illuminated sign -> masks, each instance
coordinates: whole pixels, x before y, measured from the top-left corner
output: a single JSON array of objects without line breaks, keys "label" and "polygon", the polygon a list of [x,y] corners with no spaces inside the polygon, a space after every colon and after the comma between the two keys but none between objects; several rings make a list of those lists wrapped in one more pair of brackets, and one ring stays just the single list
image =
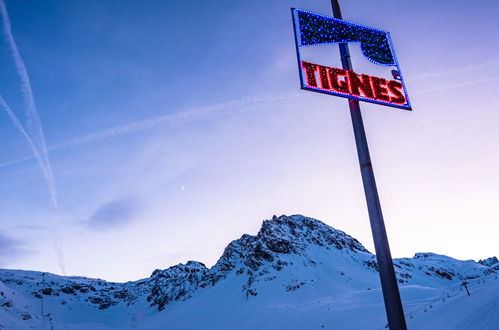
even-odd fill
[{"label": "illuminated sign", "polygon": [[354,72],[336,68],[327,67],[303,61],[301,61],[302,67],[305,72],[306,80],[305,84],[308,88],[346,97],[351,97],[375,102],[379,103],[388,102],[392,105],[403,105],[407,104],[406,98],[404,94],[402,83],[396,80],[387,80],[383,78],[376,77],[365,74],[360,75]]},{"label": "illuminated sign", "polygon": [[[389,33],[385,31],[368,27],[342,20],[297,9],[292,9],[296,45],[300,72],[301,88],[308,90],[374,103],[410,110],[411,106]],[[324,44],[355,43],[360,44],[360,52],[368,62],[362,65],[363,69],[373,71],[373,74],[357,73],[337,68],[341,62],[331,63],[327,65],[317,63],[324,60],[324,54],[327,49]],[[308,50],[313,47],[313,51]],[[312,60],[313,56],[317,60]]]}]

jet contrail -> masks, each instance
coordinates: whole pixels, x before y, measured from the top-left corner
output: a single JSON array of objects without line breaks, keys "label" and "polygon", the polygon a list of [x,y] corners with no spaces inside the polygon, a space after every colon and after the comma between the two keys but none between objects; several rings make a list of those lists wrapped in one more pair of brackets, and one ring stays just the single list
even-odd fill
[{"label": "jet contrail", "polygon": [[7,41],[16,69],[18,75],[21,81],[21,87],[26,111],[27,125],[26,130],[21,123],[10,109],[2,97],[2,105],[7,112],[10,118],[25,137],[30,145],[35,157],[36,157],[43,172],[46,181],[55,215],[55,247],[60,267],[63,274],[65,274],[65,268],[61,236],[62,228],[59,216],[59,212],[55,182],[51,165],[48,155],[44,134],[36,106],[27,70],[12,33],[11,24],[4,0],[0,0],[0,12],[3,22],[3,31]]},{"label": "jet contrail", "polygon": [[486,82],[492,81],[499,80],[499,76],[494,76],[496,77],[492,77],[483,79],[469,81],[461,83],[438,87],[422,90],[416,91],[411,94],[413,95],[428,93],[443,90],[456,88]]},{"label": "jet contrail", "polygon": [[[45,175],[45,168],[41,157],[33,141],[26,131],[21,123],[10,107],[6,102],[2,95],[0,95],[0,104],[3,108],[13,123],[14,125],[21,133],[26,139],[28,143],[33,154],[38,161]],[[31,156],[30,159],[32,158]]]},{"label": "jet contrail", "polygon": [[0,93],[0,104],[4,109],[8,116],[11,120],[14,125],[21,133],[27,140],[29,145],[32,150],[34,155],[38,158],[38,151],[34,145],[32,141],[30,136],[28,135],[23,126],[17,117],[6,102],[2,95]]},{"label": "jet contrail", "polygon": [[469,72],[473,72],[484,69],[490,69],[490,67],[499,66],[499,59],[491,59],[483,63],[476,65],[469,65],[457,67],[444,71],[423,73],[407,79],[404,79],[405,81],[410,82],[423,79],[434,78],[439,78],[457,74],[461,74]]},{"label": "jet contrail", "polygon": [[218,115],[227,114],[231,113],[244,106],[261,103],[266,103],[283,100],[290,99],[299,95],[299,93],[288,93],[290,94],[259,96],[247,97],[218,104],[195,108],[177,113],[129,123],[122,125],[99,131],[70,140],[56,145],[50,146],[50,150],[56,150],[93,142],[117,136],[153,128],[157,126],[189,122],[206,118]]},{"label": "jet contrail", "polygon": [[[0,105],[5,111],[15,126],[21,133],[26,139],[28,143],[33,154],[38,162],[46,179],[50,175],[46,172],[46,168],[44,164],[41,156],[31,138],[24,128],[22,124],[6,102],[2,95],[0,95]],[[60,262],[62,260],[63,255],[61,254],[63,249],[62,244],[62,240],[60,227],[56,227],[54,235],[58,238],[54,242],[54,246],[58,255],[59,265],[64,274],[65,271],[64,264]],[[59,222],[58,215],[56,213],[56,222]]]},{"label": "jet contrail", "polygon": [[[213,105],[199,107],[168,115],[161,116],[129,123],[95,132],[53,145],[48,146],[49,151],[64,149],[98,141],[143,130],[151,129],[157,126],[170,125],[190,122],[207,118],[218,115],[223,115],[235,112],[241,107],[246,106],[290,99],[300,96],[299,92],[283,94],[246,97]],[[2,163],[0,163],[0,168],[17,164],[27,161],[32,160],[34,156],[29,156]]]}]

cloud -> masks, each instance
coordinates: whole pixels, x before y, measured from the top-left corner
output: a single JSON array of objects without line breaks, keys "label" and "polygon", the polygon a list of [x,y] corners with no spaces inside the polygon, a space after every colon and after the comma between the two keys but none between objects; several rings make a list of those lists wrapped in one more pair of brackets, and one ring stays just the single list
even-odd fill
[{"label": "cloud", "polygon": [[297,92],[285,94],[245,97],[238,99],[229,101],[222,103],[194,108],[177,113],[157,117],[130,123],[95,132],[75,139],[51,146],[49,150],[57,150],[89,143],[106,139],[116,136],[123,135],[154,128],[159,126],[190,122],[212,117],[218,115],[225,115],[239,111],[247,106],[255,104],[260,104],[276,102],[293,98],[301,95]]},{"label": "cloud", "polygon": [[445,71],[432,72],[424,73],[420,74],[408,79],[404,80],[408,82],[417,80],[426,79],[440,78],[454,75],[467,73],[472,72],[476,72],[480,70],[486,69],[490,72],[491,67],[499,66],[499,59],[492,59],[487,61],[480,64],[469,65],[458,67],[453,68]]},{"label": "cloud", "polygon": [[[263,104],[277,102],[295,98],[301,94],[293,91],[293,93],[245,97],[217,104],[188,109],[180,112],[128,123],[120,126],[117,126],[95,132],[48,147],[49,151],[65,149],[99,141],[117,136],[125,135],[158,127],[184,123],[193,122],[216,116],[227,115],[239,111],[243,111],[249,106],[257,104]],[[33,155],[15,160],[0,163],[0,168],[17,164],[33,159]]]},{"label": "cloud", "polygon": [[0,0],[0,12],[3,22],[2,28],[16,68],[17,73],[21,81],[21,86],[24,102],[25,114],[28,121],[25,128],[17,119],[2,97],[2,105],[9,114],[9,116],[16,126],[24,136],[32,149],[34,155],[38,160],[46,181],[47,186],[55,213],[54,221],[55,227],[54,245],[62,273],[65,274],[64,256],[62,242],[62,225],[60,221],[56,187],[53,173],[51,163],[49,159],[45,138],[35,101],[28,72],[12,32],[10,20],[4,0]]},{"label": "cloud", "polygon": [[414,95],[433,92],[443,90],[457,88],[466,86],[476,84],[493,81],[498,80],[499,80],[499,76],[494,76],[496,77],[492,77],[483,79],[468,81],[461,83],[455,84],[439,87],[422,90],[417,91],[412,93],[412,95]]},{"label": "cloud", "polygon": [[25,246],[24,242],[22,241],[11,238],[1,232],[0,233],[0,267],[5,265],[16,258],[31,253]]},{"label": "cloud", "polygon": [[112,201],[104,204],[97,208],[92,215],[86,220],[86,225],[90,228],[96,230],[103,230],[118,229],[123,227],[130,223],[137,214],[139,209],[138,202],[129,198]]}]

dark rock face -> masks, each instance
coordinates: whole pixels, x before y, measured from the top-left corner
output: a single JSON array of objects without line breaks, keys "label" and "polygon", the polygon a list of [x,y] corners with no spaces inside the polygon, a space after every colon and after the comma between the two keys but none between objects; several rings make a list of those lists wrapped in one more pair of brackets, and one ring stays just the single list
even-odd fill
[{"label": "dark rock face", "polygon": [[301,255],[305,249],[311,246],[319,246],[329,250],[334,249],[340,250],[345,249],[355,253],[360,252],[369,253],[362,244],[354,238],[339,230],[334,229],[317,220],[299,215],[289,216],[283,215],[279,217],[274,216],[272,220],[268,220],[264,221],[260,230],[256,236],[244,235],[238,240],[231,242],[215,266],[218,270],[230,270],[236,267],[240,260],[244,260],[244,264],[255,272],[263,263],[275,263],[277,268],[282,268],[282,264],[278,255],[293,254]]},{"label": "dark rock face", "polygon": [[[13,287],[25,288],[25,292],[39,299],[61,299],[63,305],[72,300],[83,302],[97,309],[103,310],[110,309],[119,304],[133,305],[145,298],[149,305],[162,311],[172,303],[189,299],[198,291],[215,285],[227,277],[236,278],[241,284],[241,292],[248,300],[259,294],[259,284],[273,281],[299,262],[300,267],[317,267],[322,261],[340,257],[352,264],[357,264],[362,268],[355,268],[373,273],[379,271],[375,257],[356,239],[317,220],[299,215],[288,216],[282,215],[263,222],[262,226],[257,235],[243,235],[229,244],[215,265],[209,269],[203,263],[191,261],[162,270],[156,269],[149,278],[133,282],[115,283],[79,277],[62,277],[46,273],[30,272],[0,271],[0,281]],[[467,260],[478,267],[476,273],[459,273],[451,263],[442,262],[446,257],[428,253],[418,253],[414,257],[393,260],[399,283],[409,283],[422,274],[433,279],[448,281],[465,279],[495,273],[499,268],[499,263],[496,257],[480,260],[478,264]],[[312,283],[315,279],[293,278],[282,285],[283,292],[292,292]],[[0,299],[0,305],[5,308],[11,308],[12,302]],[[350,275],[342,268],[337,271],[346,278]],[[318,252],[323,255],[323,259],[316,258]]]},{"label": "dark rock face", "polygon": [[432,271],[438,276],[445,279],[452,280],[455,275],[455,273],[451,271],[447,270],[435,269],[434,267],[430,267],[431,272]]},{"label": "dark rock face", "polygon": [[46,288],[41,289],[41,291],[40,292],[45,295],[51,295],[55,293],[53,292],[52,288],[48,287]]},{"label": "dark rock face", "polygon": [[344,249],[348,249],[354,252],[365,252],[369,253],[362,244],[354,238],[339,230],[337,230],[315,219],[305,217],[300,215],[288,216],[283,215],[263,222],[262,227],[257,235],[267,246],[272,251],[278,253],[297,253],[309,245],[316,245],[325,247],[329,249],[334,248],[339,250]]},{"label": "dark rock face", "polygon": [[499,262],[498,258],[494,256],[483,260],[479,260],[478,263],[488,267],[490,267],[495,270],[499,270]]},{"label": "dark rock face", "polygon": [[269,273],[269,269],[280,271],[289,265],[288,261],[282,260],[282,256],[291,254],[302,255],[309,246],[319,246],[329,250],[334,249],[347,249],[353,253],[362,252],[370,253],[358,241],[341,231],[332,228],[317,220],[298,215],[292,216],[283,216],[278,217],[274,216],[272,220],[264,221],[260,230],[256,236],[244,234],[240,239],[232,241],[225,249],[221,257],[211,269],[206,268],[202,263],[190,261],[185,265],[180,264],[164,270],[155,270],[149,280],[151,284],[151,292],[146,299],[160,310],[165,309],[167,305],[175,301],[189,299],[194,291],[209,286],[213,286],[233,272],[238,276],[246,277],[242,290],[247,297],[258,295],[253,285],[262,277],[266,282],[273,279],[265,276]]},{"label": "dark rock face", "polygon": [[433,253],[416,253],[413,259],[405,258],[394,260],[394,264],[398,279],[400,283],[409,282],[412,277],[411,273],[417,272],[421,272],[430,278],[436,278],[450,281],[455,280],[464,280],[489,275],[496,272],[492,269],[487,267],[482,267],[473,261],[459,261],[457,262],[470,263],[477,266],[473,274],[469,274],[463,273],[458,270],[457,271],[451,268],[452,263],[445,263],[442,261],[447,259],[457,261],[457,260],[445,256],[441,256]]},{"label": "dark rock face", "polygon": [[5,302],[0,305],[1,307],[5,307],[9,308],[14,306],[13,305],[12,301],[9,300]]},{"label": "dark rock face", "polygon": [[260,230],[256,236],[244,235],[239,239],[231,242],[224,251],[222,256],[210,271],[217,281],[236,268],[236,274],[247,277],[246,283],[242,288],[247,297],[256,295],[255,283],[259,281],[270,281],[274,279],[268,275],[271,270],[280,271],[293,264],[285,260],[288,255],[300,255],[308,265],[315,265],[315,261],[307,255],[307,249],[318,247],[327,250],[344,250],[354,254],[360,252],[369,254],[369,252],[362,244],[352,237],[317,220],[299,215],[287,216],[283,215],[279,217],[275,216],[270,220],[264,221]]},{"label": "dark rock face", "polygon": [[379,267],[377,263],[374,259],[373,257],[373,260],[364,261],[364,263],[366,266],[371,268],[378,272],[379,272]]},{"label": "dark rock face", "polygon": [[91,302],[91,303],[99,306],[98,308],[101,310],[106,309],[112,306],[117,304],[117,302],[112,300],[110,297],[103,297],[93,296],[88,298],[89,302]]},{"label": "dark rock face", "polygon": [[184,300],[190,298],[190,293],[192,292],[202,285],[207,280],[206,275],[208,268],[202,263],[194,261],[189,261],[186,265],[180,264],[164,270],[155,270],[150,277],[151,287],[151,292],[147,299],[151,304],[151,306],[158,306],[158,310],[163,310],[167,305],[173,301]]}]

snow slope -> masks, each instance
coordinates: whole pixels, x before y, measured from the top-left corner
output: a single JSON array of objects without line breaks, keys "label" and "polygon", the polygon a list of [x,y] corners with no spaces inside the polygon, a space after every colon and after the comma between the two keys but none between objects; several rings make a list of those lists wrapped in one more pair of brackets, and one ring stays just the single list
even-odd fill
[{"label": "snow slope", "polygon": [[[155,271],[149,278],[133,282],[115,283],[80,277],[63,277],[47,273],[16,270],[0,270],[0,329],[276,329],[385,329],[386,322],[375,257],[356,239],[317,220],[299,215],[277,217],[264,221],[257,235],[245,235],[229,244],[216,264],[210,268],[194,261]],[[409,329],[499,329],[499,283],[496,257],[475,261],[463,261],[432,253],[418,253],[414,257],[394,260]],[[470,297],[460,284],[464,280],[469,282]]]}]

